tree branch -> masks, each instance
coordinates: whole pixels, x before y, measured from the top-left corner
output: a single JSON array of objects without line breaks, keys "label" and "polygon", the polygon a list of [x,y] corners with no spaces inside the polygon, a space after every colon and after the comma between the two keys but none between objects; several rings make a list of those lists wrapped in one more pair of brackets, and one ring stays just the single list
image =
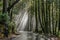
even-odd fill
[{"label": "tree branch", "polygon": [[15,4],[19,2],[19,0],[16,0],[12,5],[7,8],[7,12],[8,11],[13,7],[14,7]]}]

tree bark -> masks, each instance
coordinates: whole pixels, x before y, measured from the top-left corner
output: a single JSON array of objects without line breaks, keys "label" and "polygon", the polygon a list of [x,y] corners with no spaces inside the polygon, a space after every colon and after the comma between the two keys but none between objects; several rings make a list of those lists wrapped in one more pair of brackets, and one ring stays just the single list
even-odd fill
[{"label": "tree bark", "polygon": [[13,7],[14,7],[15,4],[19,2],[19,0],[16,0],[12,5],[7,8],[7,12],[8,11]]},{"label": "tree bark", "polygon": [[40,1],[38,0],[38,16],[41,27],[43,32],[45,32],[41,21],[40,14]]},{"label": "tree bark", "polygon": [[7,8],[8,4],[7,0],[3,0],[3,13],[7,13]]},{"label": "tree bark", "polygon": [[38,33],[38,26],[37,15],[37,0],[35,0],[35,15],[36,23],[36,27],[35,32]]}]

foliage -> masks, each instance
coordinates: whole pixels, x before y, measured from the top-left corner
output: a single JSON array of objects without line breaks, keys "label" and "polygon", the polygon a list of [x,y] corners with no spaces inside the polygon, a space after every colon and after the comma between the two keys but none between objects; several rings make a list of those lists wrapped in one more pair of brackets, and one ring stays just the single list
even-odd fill
[{"label": "foliage", "polygon": [[8,23],[10,19],[7,13],[2,14],[1,12],[0,15],[0,22],[3,23],[5,22]]},{"label": "foliage", "polygon": [[0,2],[0,6],[2,6],[2,2]]},{"label": "foliage", "polygon": [[[29,16],[30,14],[32,20],[33,14],[34,16],[35,14],[34,18],[35,17],[36,24],[36,28],[34,29],[36,29],[35,33],[37,30],[37,33],[44,32],[42,33],[47,34],[60,35],[58,34],[60,30],[60,11],[59,13],[60,9],[60,5],[58,4],[60,4],[60,0],[31,0],[33,1],[30,0],[21,0],[21,2],[16,4],[17,5],[13,5],[15,6],[9,11],[13,11],[11,12],[9,14],[14,13],[13,15],[10,15],[13,16],[15,14],[16,14],[20,11],[18,10],[23,10],[26,6],[27,8],[27,5],[28,1],[31,1],[31,3],[32,4],[28,9],[29,14],[30,12]],[[15,23],[12,21],[10,21],[10,17],[9,16],[8,13],[3,13],[5,14],[0,13],[0,22],[3,23],[7,23],[9,31],[10,32],[12,32],[12,27],[13,29],[14,31],[15,29]],[[17,1],[15,0],[7,0],[10,2],[7,4],[11,4],[9,5],[8,6],[12,5],[14,1]],[[2,2],[1,1],[0,6],[2,6]],[[40,25],[38,30],[38,24]],[[59,1],[59,2],[58,3],[58,1]],[[40,23],[41,24],[39,24],[39,23]],[[42,26],[41,27],[41,25],[42,25]],[[43,30],[44,30],[44,31],[43,32]],[[41,32],[38,32],[39,31]],[[31,20],[30,20],[30,21],[31,21]]]},{"label": "foliage", "polygon": [[[28,11],[31,13],[31,15],[35,15],[36,24],[37,25],[36,28],[37,30],[39,29],[39,31],[43,31],[44,34],[53,34],[53,35],[59,35],[59,32],[60,30],[59,29],[60,29],[60,15],[59,14],[60,14],[59,10],[60,11],[60,5],[59,4],[60,4],[60,1],[58,2],[58,0],[32,0],[33,2],[32,5]],[[40,23],[40,25],[39,28],[38,28],[38,23]],[[40,30],[41,28],[42,30]],[[40,32],[37,32],[40,33]],[[34,14],[35,13],[35,14]],[[39,21],[38,20],[39,20]],[[40,22],[39,22],[40,21]],[[42,26],[41,25],[42,25]],[[38,28],[38,29],[37,28]],[[57,28],[58,28],[58,29]],[[43,30],[44,30],[44,31]]]},{"label": "foliage", "polygon": [[8,24],[9,33],[12,33],[16,31],[15,27],[15,23],[13,21]]},{"label": "foliage", "polygon": [[2,11],[3,4],[2,0],[0,2],[0,14]]},{"label": "foliage", "polygon": [[[10,22],[10,18],[7,13],[4,13],[4,14],[0,13],[0,23],[1,25],[0,25],[0,30],[1,32],[4,32],[5,25],[4,24],[6,23],[8,25],[8,31],[10,35],[10,33],[15,32],[15,23],[13,21]],[[2,24],[1,23],[2,23]]]}]

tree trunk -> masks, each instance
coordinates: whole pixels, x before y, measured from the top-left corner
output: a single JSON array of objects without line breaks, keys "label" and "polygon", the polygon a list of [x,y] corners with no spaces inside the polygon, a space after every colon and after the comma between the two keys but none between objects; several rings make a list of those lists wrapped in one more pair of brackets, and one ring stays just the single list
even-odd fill
[{"label": "tree trunk", "polygon": [[[44,29],[44,25],[42,23],[40,13],[41,15],[40,9],[41,11],[40,6],[40,0],[38,0],[38,16],[41,27],[43,32],[45,32]],[[43,8],[45,7],[43,6],[42,6]],[[43,12],[43,9],[42,10]]]},{"label": "tree trunk", "polygon": [[7,12],[8,11],[13,7],[14,7],[15,4],[19,2],[19,0],[16,0],[12,5],[7,8]]},{"label": "tree trunk", "polygon": [[3,13],[7,13],[7,8],[8,4],[7,0],[3,0]]},{"label": "tree trunk", "polygon": [[37,15],[37,0],[35,0],[35,15],[36,23],[36,27],[35,32],[38,33],[38,26]]}]

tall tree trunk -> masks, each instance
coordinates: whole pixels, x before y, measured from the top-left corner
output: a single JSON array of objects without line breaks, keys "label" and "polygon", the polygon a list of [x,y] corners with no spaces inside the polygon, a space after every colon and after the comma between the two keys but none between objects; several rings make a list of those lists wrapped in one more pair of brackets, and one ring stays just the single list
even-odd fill
[{"label": "tall tree trunk", "polygon": [[53,28],[53,1],[52,4],[52,35],[54,31],[53,30],[54,26]]},{"label": "tall tree trunk", "polygon": [[[3,0],[3,13],[7,13],[8,1],[7,0]],[[5,20],[4,25],[5,25],[4,30],[4,36],[7,37],[8,37],[8,26]]]},{"label": "tall tree trunk", "polygon": [[38,26],[37,15],[37,0],[35,0],[35,13],[36,25],[35,32],[38,33]]},{"label": "tall tree trunk", "polygon": [[[57,0],[55,1],[56,5],[56,18],[58,19],[58,15],[57,17],[58,14],[57,11],[58,4],[57,6]],[[58,23],[57,25],[58,21],[56,19],[55,30],[55,36],[56,34],[57,27]]]},{"label": "tall tree trunk", "polygon": [[47,31],[48,27],[48,4],[47,0],[46,1],[46,15],[45,22],[46,32],[48,35],[48,29]]},{"label": "tall tree trunk", "polygon": [[58,29],[59,27],[58,31],[58,35],[59,35],[60,27],[60,0],[59,1],[59,25]]},{"label": "tall tree trunk", "polygon": [[41,9],[42,19],[41,23],[43,26],[42,25],[44,32],[45,34],[46,32],[46,31],[45,27],[46,29],[45,24],[45,9],[44,4],[44,0],[41,0]]},{"label": "tall tree trunk", "polygon": [[49,12],[48,17],[49,15],[48,20],[49,32],[51,35],[51,25],[49,24],[51,24],[50,20],[51,22],[50,15],[50,1],[48,1],[48,14]]},{"label": "tall tree trunk", "polygon": [[7,13],[7,5],[8,7],[7,2],[8,4],[7,0],[3,0],[3,13]]},{"label": "tall tree trunk", "polygon": [[41,27],[43,32],[45,33],[41,20],[40,13],[40,0],[38,0],[38,16]]}]

